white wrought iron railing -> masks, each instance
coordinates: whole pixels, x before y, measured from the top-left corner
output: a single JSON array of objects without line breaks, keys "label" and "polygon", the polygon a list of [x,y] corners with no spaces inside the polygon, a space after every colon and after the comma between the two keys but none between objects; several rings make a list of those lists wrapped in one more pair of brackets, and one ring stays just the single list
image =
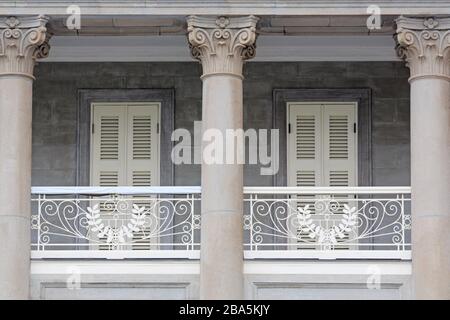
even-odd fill
[{"label": "white wrought iron railing", "polygon": [[37,187],[32,187],[32,194],[32,258],[108,258],[112,259],[125,258],[191,258],[195,259],[199,257],[200,226],[200,187]]},{"label": "white wrought iron railing", "polygon": [[[111,259],[136,258],[180,258],[199,259],[200,231],[201,191],[199,187],[32,187],[32,258],[107,258]],[[318,188],[266,187],[244,187],[244,258],[249,259],[263,258],[271,259],[410,259],[410,224],[410,187],[340,187]]]},{"label": "white wrought iron railing", "polygon": [[297,187],[254,187],[247,187],[245,191],[245,213],[244,218],[245,240],[244,246],[246,258],[307,258],[322,259],[411,259],[410,228],[411,224],[410,207],[410,187],[404,187]]}]

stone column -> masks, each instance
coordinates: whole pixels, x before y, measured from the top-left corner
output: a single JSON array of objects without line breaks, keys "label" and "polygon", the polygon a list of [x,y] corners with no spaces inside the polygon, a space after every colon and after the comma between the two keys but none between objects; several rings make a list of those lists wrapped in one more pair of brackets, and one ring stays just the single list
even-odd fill
[{"label": "stone column", "polygon": [[31,159],[32,98],[33,70],[36,59],[45,56],[48,52],[47,31],[45,26],[48,19],[42,16],[37,17],[17,18],[16,17],[0,18],[0,299],[27,299],[29,295],[30,251],[30,213]]},{"label": "stone column", "polygon": [[450,293],[450,109],[450,19],[419,18],[421,19],[399,17],[397,21],[397,30],[398,52],[406,61],[411,73],[409,81],[411,85],[411,176],[412,198],[412,248],[414,297],[420,299],[450,299]]},{"label": "stone column", "polygon": [[[216,159],[219,163],[211,163],[202,157],[202,203],[200,299],[243,299],[243,165],[236,163],[220,163],[224,158]],[[201,61],[203,69],[203,111],[202,115],[203,133],[212,128],[225,137],[227,129],[243,129],[243,108],[242,69],[244,60],[254,57],[257,18],[253,16],[241,17],[224,17],[212,18],[191,16],[187,18],[188,26],[188,34],[192,55]],[[204,142],[202,150],[206,149]],[[225,141],[222,148],[226,148]]]}]

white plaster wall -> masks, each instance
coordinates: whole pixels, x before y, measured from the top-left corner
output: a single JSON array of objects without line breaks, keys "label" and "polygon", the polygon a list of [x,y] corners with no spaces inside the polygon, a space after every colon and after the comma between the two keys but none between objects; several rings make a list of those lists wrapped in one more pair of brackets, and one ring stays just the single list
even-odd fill
[{"label": "white plaster wall", "polygon": [[[199,271],[198,261],[155,261],[97,260],[77,260],[55,261],[33,260],[31,266],[31,299],[86,299],[90,300],[101,299],[162,299],[166,300],[173,299],[198,299]],[[77,279],[81,281],[77,289]]]},{"label": "white plaster wall", "polygon": [[318,299],[322,300],[333,299],[407,299],[411,298],[410,289],[411,265],[410,261],[288,261],[247,261],[245,265],[246,283],[246,296],[253,299]]},{"label": "white plaster wall", "polygon": [[[199,299],[199,260],[150,260],[144,261],[108,260],[69,260],[65,261],[33,260],[31,266],[31,299],[38,299]],[[328,261],[246,260],[244,266],[244,286],[246,299],[407,299],[411,298],[410,291],[411,262],[407,261]],[[367,289],[368,276],[379,277],[380,281],[380,289]],[[76,278],[78,273],[81,280],[80,289],[68,289],[66,281]]]}]

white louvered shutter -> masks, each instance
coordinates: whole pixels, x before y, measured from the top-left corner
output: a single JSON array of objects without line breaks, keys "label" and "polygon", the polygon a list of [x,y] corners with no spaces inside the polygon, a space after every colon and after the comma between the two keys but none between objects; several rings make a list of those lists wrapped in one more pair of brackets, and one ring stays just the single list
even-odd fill
[{"label": "white louvered shutter", "polygon": [[[357,186],[357,176],[356,135],[353,130],[357,123],[355,105],[333,104],[314,104],[292,103],[288,105],[290,131],[288,139],[288,185],[306,187],[323,186],[340,187]],[[310,209],[315,218],[316,224],[324,223],[323,216],[326,212],[315,209],[311,200],[318,197],[313,196],[297,195],[294,206],[303,208],[307,204],[311,204]],[[309,242],[308,235],[298,230],[299,244],[298,249],[314,249],[314,246],[305,246],[303,241]],[[343,196],[333,218],[340,220],[343,204],[351,204],[347,196]],[[349,247],[339,246],[344,250]],[[338,242],[345,241],[345,239],[339,239]],[[318,208],[324,208],[320,204]]]},{"label": "white louvered shutter", "polygon": [[323,145],[323,165],[324,185],[334,187],[356,186],[356,155],[355,140],[356,120],[355,109],[353,105],[339,105],[335,106],[324,106],[323,111],[324,142]]},{"label": "white louvered shutter", "polygon": [[92,154],[91,185],[100,186],[150,186],[159,184],[159,135],[158,131],[159,111],[159,104],[152,104],[138,105],[95,104],[93,110]]},{"label": "white louvered shutter", "polygon": [[159,141],[157,128],[158,126],[158,105],[138,106],[129,105],[127,111],[128,119],[127,164],[127,185],[134,186],[150,186],[159,184],[158,163],[158,141]]},{"label": "white louvered shutter", "polygon": [[321,154],[320,145],[322,129],[321,120],[321,110],[315,106],[311,105],[299,105],[291,104],[289,110],[289,120],[290,126],[288,156],[289,166],[288,181],[288,185],[292,186],[311,187],[319,185],[321,178]]},{"label": "white louvered shutter", "polygon": [[357,160],[356,153],[356,135],[353,130],[357,121],[355,106],[339,104],[310,104],[297,104],[291,103],[289,107],[289,121],[290,129],[288,147],[288,161],[289,165],[288,180],[288,186],[356,186],[357,182],[356,175]]},{"label": "white louvered shutter", "polygon": [[126,181],[126,110],[125,106],[117,106],[113,107],[106,105],[95,105],[93,111],[93,123],[91,160],[91,185],[108,187],[124,185]]}]

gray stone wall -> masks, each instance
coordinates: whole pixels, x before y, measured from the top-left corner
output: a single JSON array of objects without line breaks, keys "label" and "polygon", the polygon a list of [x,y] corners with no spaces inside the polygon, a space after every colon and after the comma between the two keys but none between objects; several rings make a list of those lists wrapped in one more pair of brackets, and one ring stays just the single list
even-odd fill
[{"label": "gray stone wall", "polygon": [[[201,66],[197,63],[42,63],[37,66],[33,98],[33,146],[32,185],[75,185],[76,167],[76,128],[78,89],[171,88],[175,89],[175,128],[186,128],[193,131],[193,121],[201,119]],[[244,118],[245,128],[272,128],[272,89],[295,88],[372,88],[372,133],[373,185],[410,185],[409,94],[408,71],[401,62],[327,62],[257,63],[253,62],[246,65],[244,71]],[[175,185],[200,185],[200,167],[196,165],[175,166]],[[256,164],[245,167],[245,185],[272,185],[272,177],[259,175],[259,168]]]}]

